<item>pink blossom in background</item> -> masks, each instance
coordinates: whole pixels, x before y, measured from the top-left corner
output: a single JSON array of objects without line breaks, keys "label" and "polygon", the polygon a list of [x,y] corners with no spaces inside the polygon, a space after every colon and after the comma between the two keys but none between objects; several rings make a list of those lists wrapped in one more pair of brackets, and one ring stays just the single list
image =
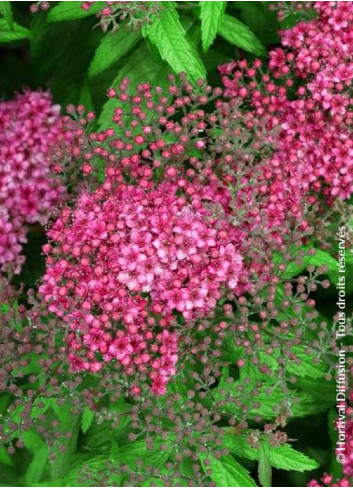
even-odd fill
[{"label": "pink blossom in background", "polygon": [[48,159],[52,144],[57,144],[63,136],[63,129],[61,125],[60,107],[53,104],[50,94],[43,92],[28,92],[18,94],[14,100],[0,102],[0,267],[4,270],[12,269],[18,273],[25,258],[21,254],[23,245],[26,241],[27,231],[26,225],[34,223],[45,224],[52,209],[60,200],[64,193],[65,188],[58,179],[52,176]]},{"label": "pink blossom in background", "polygon": [[[263,74],[259,59],[251,67],[245,60],[220,66],[226,96],[234,100],[250,102],[256,117],[265,118],[267,127],[274,131],[268,142],[275,150],[264,171],[276,173],[277,189],[274,193],[300,196],[300,200],[305,201],[307,193],[312,194],[307,203],[317,200],[317,194],[322,192],[330,206],[335,198],[347,199],[353,194],[353,139],[351,130],[353,119],[352,102],[350,88],[353,77],[353,62],[352,58],[353,40],[352,29],[342,28],[353,24],[353,5],[349,2],[315,2],[314,7],[319,17],[307,22],[300,22],[292,28],[281,32],[281,47],[270,51],[269,74]],[[301,80],[299,85],[295,90],[292,83],[296,76]]]}]

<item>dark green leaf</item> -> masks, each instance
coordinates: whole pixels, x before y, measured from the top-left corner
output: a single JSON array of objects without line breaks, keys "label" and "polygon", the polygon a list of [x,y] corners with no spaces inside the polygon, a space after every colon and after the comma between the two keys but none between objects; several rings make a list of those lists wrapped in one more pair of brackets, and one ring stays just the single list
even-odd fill
[{"label": "dark green leaf", "polygon": [[206,52],[212,44],[216,36],[225,11],[227,1],[201,1],[199,2],[201,10],[200,12],[201,24],[201,29],[202,49]]},{"label": "dark green leaf", "polygon": [[144,30],[144,35],[157,47],[162,58],[170,65],[174,72],[178,74],[182,72],[186,73],[190,82],[196,83],[198,79],[206,79],[206,72],[204,66],[195,48],[185,35],[185,31],[180,22],[179,16],[175,8],[171,6],[160,12],[162,13],[154,20],[153,25],[147,26]]},{"label": "dark green leaf", "polygon": [[126,28],[122,23],[116,32],[106,34],[102,39],[96,51],[89,68],[89,76],[94,77],[110,67],[131,50],[139,40],[141,36],[140,33]]},{"label": "dark green leaf", "polygon": [[248,27],[237,19],[226,14],[225,13],[219,27],[218,32],[221,36],[229,42],[247,51],[255,54],[261,56],[266,56],[266,51],[264,47],[261,43]]},{"label": "dark green leaf", "polygon": [[264,1],[248,2],[250,1],[236,1],[236,7],[241,10],[241,19],[255,34],[261,41],[264,45],[273,45],[279,43],[278,31],[281,27],[278,20],[276,11],[270,10],[268,2]]},{"label": "dark green leaf", "polygon": [[87,80],[85,80],[83,84],[83,85],[79,100],[79,104],[81,104],[85,106],[86,110],[94,110],[91,91],[89,84]]},{"label": "dark green leaf", "polygon": [[49,11],[48,18],[48,22],[53,22],[71,20],[80,19],[94,14],[104,7],[104,1],[99,1],[93,2],[89,10],[85,10],[81,7],[82,2],[70,1],[61,1],[60,3]]},{"label": "dark green leaf", "polygon": [[13,27],[13,18],[12,13],[11,2],[9,1],[1,1],[0,4],[0,15],[2,15],[4,19],[7,23],[11,30]]},{"label": "dark green leaf", "polygon": [[271,487],[271,475],[272,477],[270,458],[270,451],[268,443],[266,439],[261,441],[259,452],[259,464],[258,469],[259,479],[261,486],[266,487]]}]

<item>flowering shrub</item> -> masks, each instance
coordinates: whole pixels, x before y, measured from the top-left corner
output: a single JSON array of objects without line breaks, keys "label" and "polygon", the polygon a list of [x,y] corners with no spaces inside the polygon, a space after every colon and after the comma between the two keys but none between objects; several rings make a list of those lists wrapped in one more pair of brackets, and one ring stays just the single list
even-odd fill
[{"label": "flowering shrub", "polygon": [[[0,42],[30,38],[29,60],[37,69],[31,85],[48,84],[59,104],[70,103],[63,118],[45,92],[28,92],[3,105],[4,188],[7,192],[0,210],[5,223],[4,272],[11,272],[9,264],[22,265],[20,244],[25,240],[28,222],[48,223],[42,256],[34,263],[42,272],[38,283],[27,281],[25,271],[15,280],[10,273],[0,275],[0,467],[10,485],[103,486],[221,486],[226,487],[350,485],[351,481],[351,410],[345,402],[345,459],[336,465],[335,396],[338,381],[352,391],[352,319],[348,296],[352,291],[346,278],[352,267],[352,193],[350,65],[351,6],[343,2],[279,2],[279,18],[288,29],[270,33],[276,15],[266,2],[168,2],[60,2],[51,8],[47,1],[31,5],[31,33],[14,22],[13,15],[27,15],[6,1],[0,4]],[[254,58],[246,53],[264,56],[269,47],[269,60]],[[230,54],[228,42],[238,48]],[[331,443],[326,435],[328,417]],[[34,253],[29,252],[29,270]],[[102,29],[94,29],[98,18]]]}]

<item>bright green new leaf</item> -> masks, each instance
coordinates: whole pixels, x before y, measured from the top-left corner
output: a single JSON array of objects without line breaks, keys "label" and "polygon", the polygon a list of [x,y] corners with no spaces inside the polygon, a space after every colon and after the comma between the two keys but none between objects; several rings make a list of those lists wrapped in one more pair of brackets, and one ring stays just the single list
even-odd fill
[{"label": "bright green new leaf", "polygon": [[[275,447],[268,444],[270,462],[271,466],[278,469],[291,470],[302,472],[308,470],[312,470],[318,467],[319,465],[316,461],[297,451],[287,444]],[[241,457],[247,458],[251,460],[260,460],[260,453],[259,449],[253,447],[249,444],[248,440],[251,430],[247,430],[244,434],[237,435],[227,427],[223,437],[223,444],[232,452]]]},{"label": "bright green new leaf", "polygon": [[288,444],[283,445],[278,447],[271,447],[270,455],[271,465],[277,469],[292,470],[301,472],[314,470],[319,466],[318,462],[310,458],[304,454],[295,450]]},{"label": "bright green new leaf", "polygon": [[54,411],[57,405],[57,399],[55,398],[49,398],[39,397],[36,402],[34,402],[31,412],[31,415],[32,419],[38,419],[39,416],[45,414],[51,407]]},{"label": "bright green new leaf", "polygon": [[47,465],[48,457],[48,450],[47,446],[45,442],[39,434],[33,430],[29,430],[31,431],[23,432],[22,436],[25,446],[33,453],[33,457],[26,472],[26,482],[29,487],[36,484],[41,478]]},{"label": "bright green new leaf", "polygon": [[[210,477],[218,486],[225,487],[257,487],[256,483],[249,475],[247,470],[237,462],[235,461],[233,457],[229,455],[225,455],[219,458],[216,458],[210,455],[206,457],[202,455],[201,462],[205,471],[209,469],[213,472]],[[210,463],[209,465],[205,465],[205,460],[208,459]]]},{"label": "bright green new leaf", "polygon": [[5,314],[10,310],[10,306],[8,304],[4,303],[0,304],[0,311],[1,313],[5,313]]},{"label": "bright green new leaf", "polygon": [[11,2],[9,1],[0,1],[0,15],[2,15],[4,19],[7,23],[11,30],[13,27],[13,17],[12,13]]},{"label": "bright green new leaf", "polygon": [[[324,251],[319,249],[315,249],[315,254],[312,255],[310,254],[305,255],[300,264],[299,264],[294,261],[288,265],[283,274],[283,279],[289,279],[297,275],[302,272],[310,265],[317,267],[325,265],[328,269],[329,274],[333,276],[337,273],[338,269],[338,261],[334,258],[328,253]],[[307,246],[308,250],[314,248],[311,246]]]},{"label": "bright green new leaf", "polygon": [[321,360],[318,363],[314,354],[307,353],[305,347],[299,346],[292,347],[294,355],[301,361],[298,363],[293,361],[287,363],[286,371],[291,374],[301,377],[309,377],[317,379],[323,378],[328,369],[327,364]]},{"label": "bright green new leaf", "polygon": [[197,80],[206,78],[206,73],[205,68],[195,48],[185,35],[185,31],[180,22],[179,15],[174,7],[170,6],[162,11],[152,24],[144,29],[143,33],[158,49],[161,56],[171,67],[177,74],[184,72],[188,77],[189,81],[195,84]]},{"label": "bright green new leaf", "polygon": [[93,421],[95,417],[95,415],[89,408],[85,408],[83,411],[81,422],[81,429],[84,434],[86,433],[92,424]]},{"label": "bright green new leaf", "polygon": [[229,15],[225,14],[222,19],[222,20],[218,29],[218,33],[225,39],[229,42],[247,51],[260,56],[266,56],[266,50],[262,44],[246,25],[241,22],[237,19]]},{"label": "bright green new leaf", "polygon": [[141,37],[140,33],[126,28],[122,23],[120,27],[116,32],[106,34],[102,39],[95,53],[89,68],[89,76],[94,77],[110,67],[126,54],[134,47]]},{"label": "bright green new leaf", "polygon": [[266,487],[271,487],[271,481],[272,475],[270,459],[270,450],[267,439],[263,439],[260,445],[259,452],[259,464],[258,469],[259,479],[261,486]]},{"label": "bright green new leaf", "polygon": [[213,43],[216,36],[225,11],[227,1],[199,1],[200,7],[201,31],[202,49],[206,52]]},{"label": "bright green new leaf", "polygon": [[169,458],[171,453],[171,449],[163,450],[165,451],[159,450],[158,446],[162,443],[161,439],[155,441],[156,450],[147,450],[146,440],[141,440],[125,445],[119,446],[120,451],[119,456],[122,463],[131,464],[133,465],[137,459],[142,459],[146,464],[157,467],[163,466]]},{"label": "bright green new leaf", "polygon": [[104,1],[99,1],[93,2],[89,10],[84,10],[81,5],[82,2],[70,1],[61,1],[60,3],[49,11],[48,18],[48,22],[56,22],[61,21],[74,20],[84,18],[88,16],[93,15],[104,7]]},{"label": "bright green new leaf", "polygon": [[6,43],[26,39],[30,37],[30,31],[24,27],[20,26],[19,24],[13,23],[12,28],[10,28],[8,22],[4,19],[0,19],[0,43]]},{"label": "bright green new leaf", "polygon": [[[75,466],[62,477],[53,479],[41,484],[37,484],[37,486],[52,487],[52,486],[59,487],[82,487],[83,469],[88,466],[89,468],[89,479],[87,479],[87,485],[89,483],[93,485],[102,478],[102,472],[107,473],[110,467],[110,458],[105,455],[97,455],[86,459],[79,463],[74,464]],[[121,487],[122,475],[116,471],[111,471],[109,478],[109,486],[116,487]]]},{"label": "bright green new leaf", "polygon": [[14,465],[14,462],[10,455],[8,453],[4,446],[0,447],[0,464],[5,465],[11,467]]},{"label": "bright green new leaf", "polygon": [[57,439],[54,448],[56,455],[55,459],[50,463],[51,477],[54,478],[62,478],[66,473],[70,464],[73,455],[77,449],[77,442],[81,423],[80,415],[73,414],[72,409],[72,405],[69,403],[58,405],[53,405],[53,407],[60,423],[60,427],[63,432],[67,431],[71,432],[71,438],[61,437]]}]

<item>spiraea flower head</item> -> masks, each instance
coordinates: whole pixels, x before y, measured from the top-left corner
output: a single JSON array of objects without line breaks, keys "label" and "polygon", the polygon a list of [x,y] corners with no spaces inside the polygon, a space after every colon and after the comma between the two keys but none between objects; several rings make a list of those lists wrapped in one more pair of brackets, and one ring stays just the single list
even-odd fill
[{"label": "spiraea flower head", "polygon": [[60,106],[53,104],[51,96],[44,92],[26,92],[16,96],[15,100],[0,102],[0,267],[4,270],[20,271],[25,257],[21,254],[23,244],[26,240],[27,230],[25,225],[36,223],[45,224],[54,207],[59,203],[65,192],[65,187],[53,174],[50,162],[50,150],[55,145],[60,145],[64,138],[70,139],[70,134],[66,132],[61,124]]}]

